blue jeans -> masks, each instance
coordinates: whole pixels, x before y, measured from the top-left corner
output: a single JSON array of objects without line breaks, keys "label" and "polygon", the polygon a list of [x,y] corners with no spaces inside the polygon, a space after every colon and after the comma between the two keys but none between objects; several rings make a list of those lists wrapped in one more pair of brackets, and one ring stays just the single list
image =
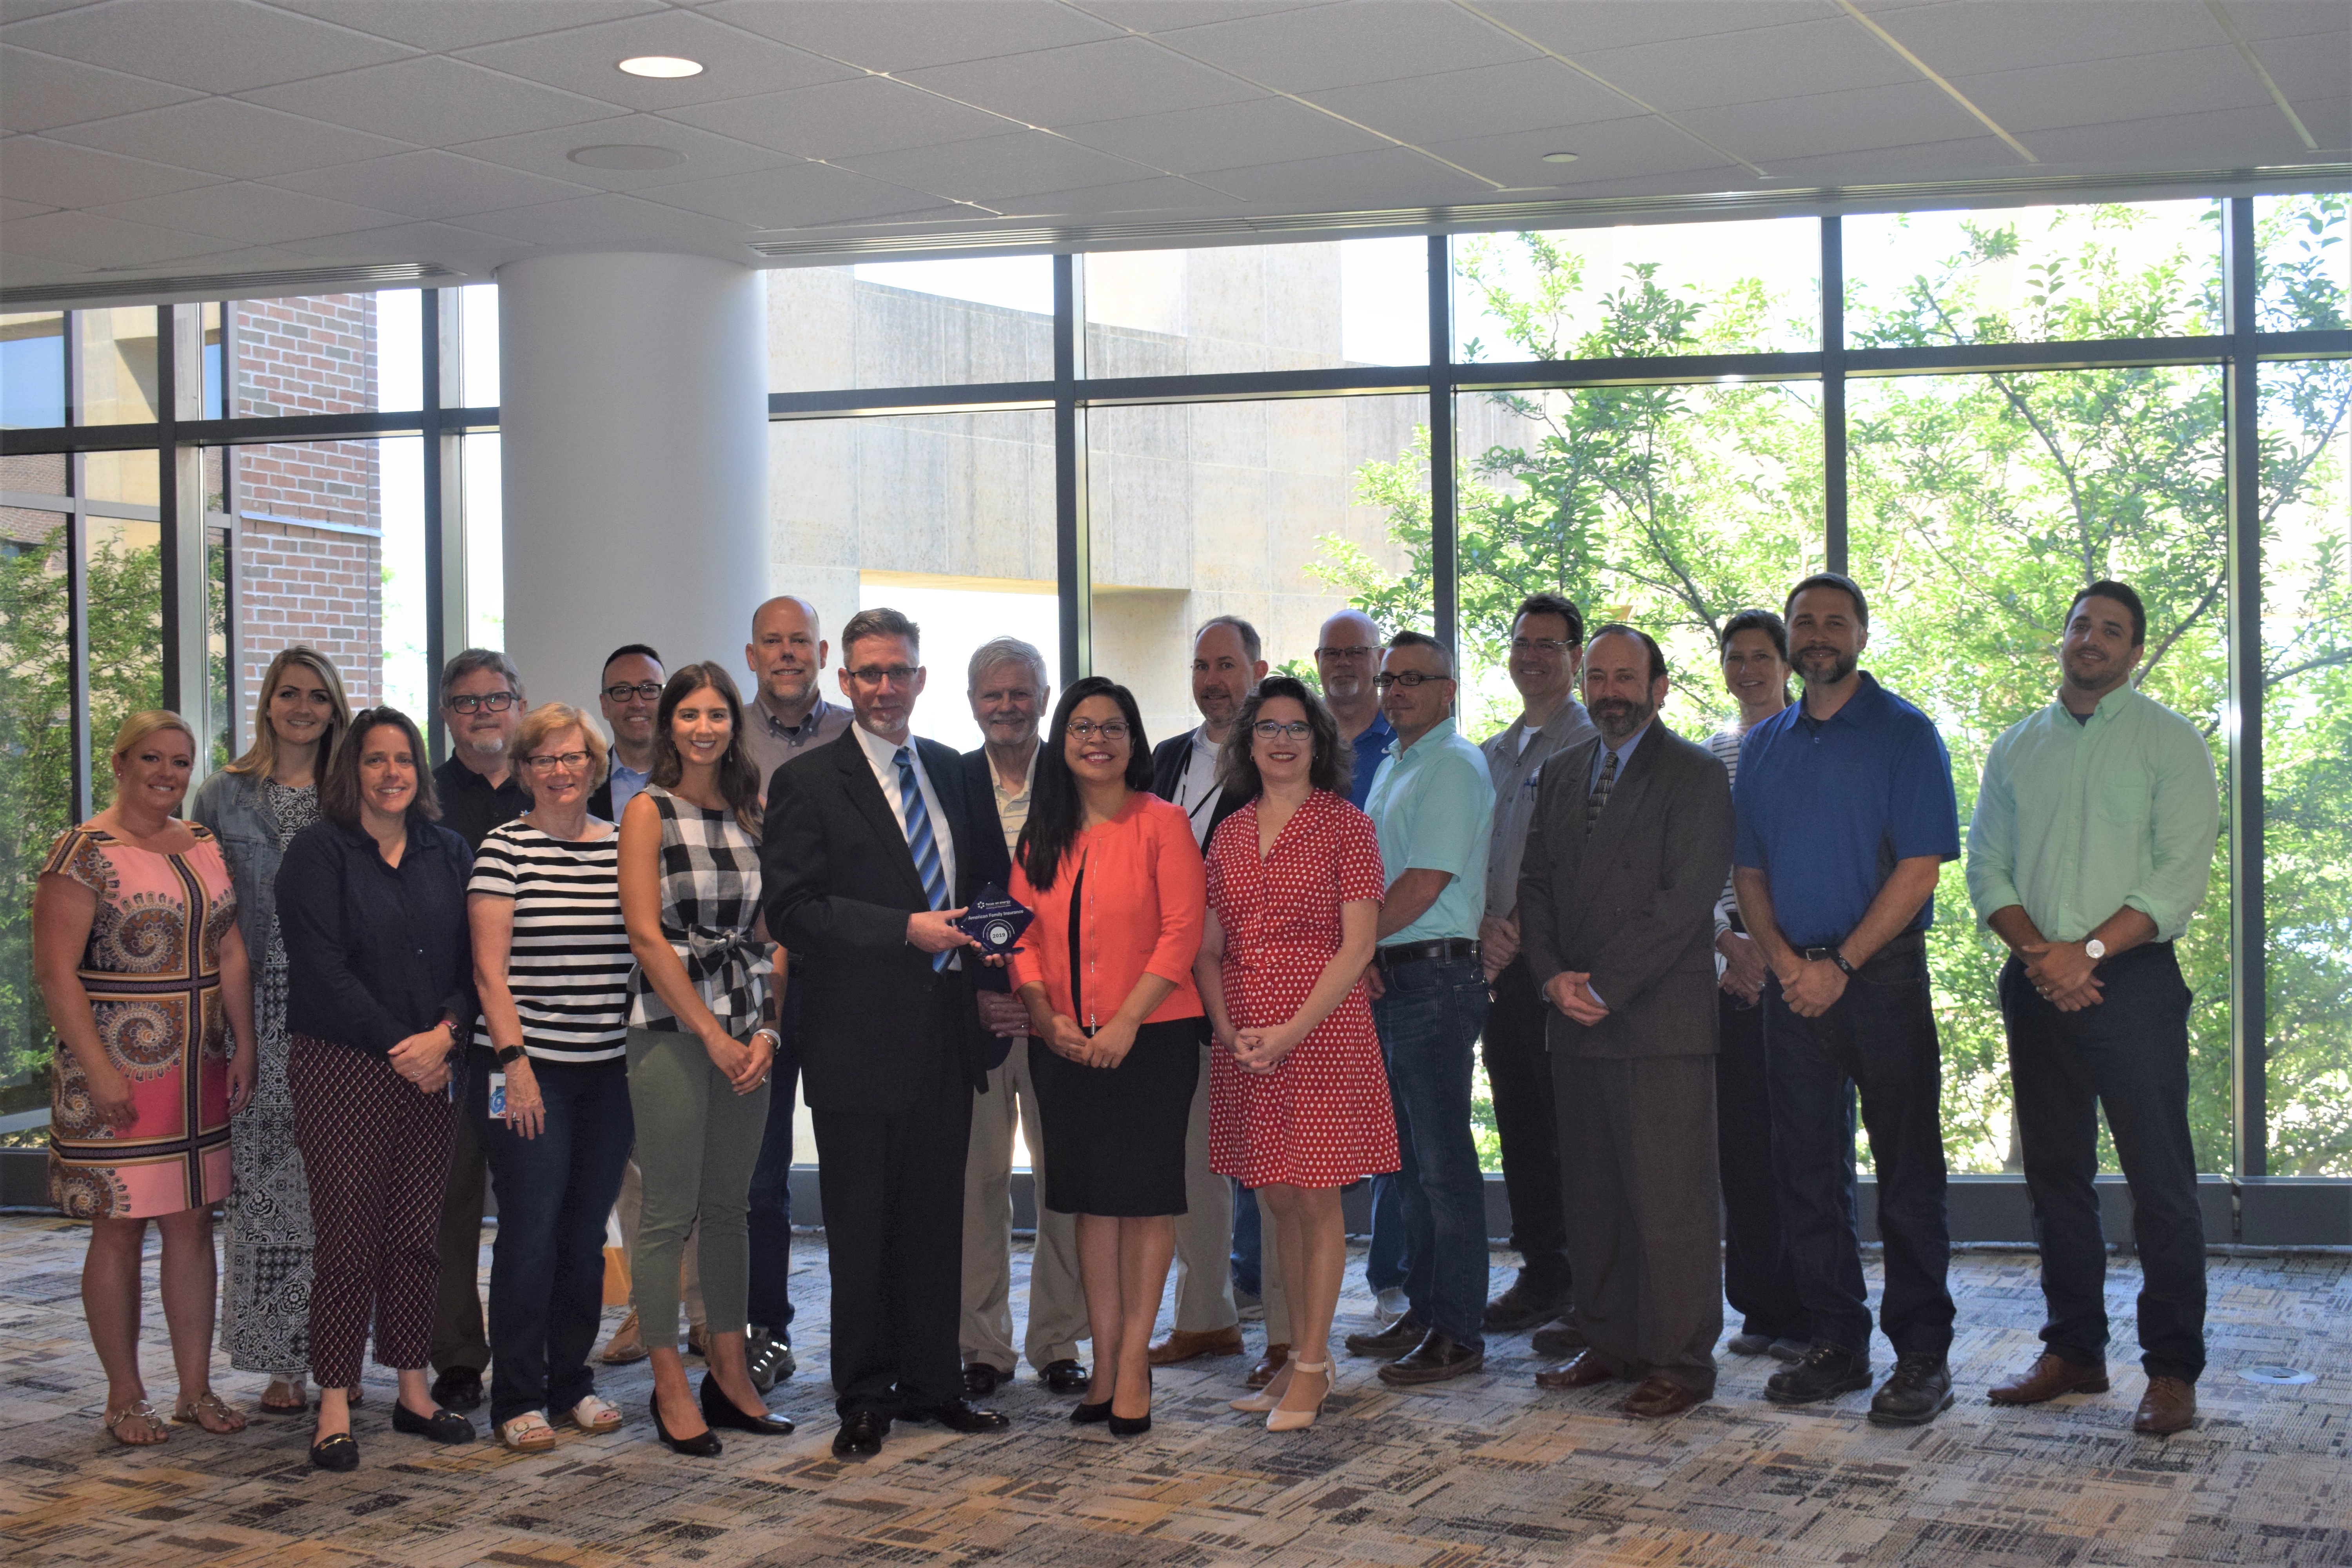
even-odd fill
[{"label": "blue jeans", "polygon": [[1947,1353],[1956,1311],[1947,1281],[1949,1252],[1945,1161],[1940,1125],[1940,1059],[1923,944],[1913,937],[1875,956],[1850,979],[1841,998],[1818,1018],[1801,1018],[1789,1008],[1777,980],[1767,976],[1764,1028],[1771,1114],[1771,1160],[1789,1260],[1813,1340],[1856,1350],[1866,1349],[1872,1325],[1859,1254],[1851,1102],[1857,1090],[1874,1164],[1885,1263],[1882,1326],[1898,1355]]},{"label": "blue jeans", "polygon": [[1472,1083],[1476,1045],[1489,1005],[1488,989],[1476,959],[1417,961],[1382,969],[1386,990],[1373,1008],[1390,1081],[1402,1162],[1396,1181],[1409,1267],[1403,1289],[1418,1320],[1466,1348],[1483,1349],[1482,1321],[1490,1269],[1483,1180],[1471,1126]]},{"label": "blue jeans", "polygon": [[2051,1351],[2075,1366],[2103,1365],[2109,1331],[2105,1297],[2105,1247],[2095,1185],[2098,1112],[2103,1107],[2133,1201],[2133,1226],[2145,1280],[2137,1303],[2138,1336],[2147,1373],[2196,1382],[2205,1364],[2206,1274],[2195,1157],[2188,1120],[2188,1017],[2190,1001],[2170,942],[2137,948],[2102,963],[2103,1001],[2081,1011],[2063,1014],[2036,992],[2013,957],[2000,977],[2024,1172],[2032,1199],[2048,1318],[2041,1336]]},{"label": "blue jeans", "polygon": [[800,1009],[798,986],[788,986],[779,1028],[784,1039],[772,1067],[768,1121],[748,1194],[749,1289],[747,1301],[748,1322],[766,1329],[788,1345],[794,1311],[788,1291],[792,1235],[790,1174],[794,1157],[793,1107],[798,1069],[794,1040]]},{"label": "blue jeans", "polygon": [[1262,1296],[1260,1217],[1253,1189],[1242,1187],[1236,1180],[1234,1216],[1230,1260],[1235,1288],[1252,1296]]},{"label": "blue jeans", "polygon": [[572,1063],[532,1060],[545,1109],[544,1126],[536,1137],[525,1139],[499,1120],[487,1125],[486,1153],[496,1184],[499,1208],[490,1280],[488,1335],[491,1342],[491,1417],[494,1426],[531,1410],[566,1411],[594,1391],[589,1360],[602,1313],[605,1218],[614,1205],[635,1134],[625,1061]]},{"label": "blue jeans", "polygon": [[1402,1211],[1395,1176],[1388,1173],[1372,1176],[1370,1235],[1366,1261],[1367,1286],[1376,1292],[1403,1286],[1409,1272]]}]

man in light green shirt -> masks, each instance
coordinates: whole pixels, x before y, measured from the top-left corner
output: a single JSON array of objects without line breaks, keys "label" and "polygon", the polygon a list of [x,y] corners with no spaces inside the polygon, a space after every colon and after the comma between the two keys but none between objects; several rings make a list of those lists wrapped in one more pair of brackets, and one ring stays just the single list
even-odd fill
[{"label": "man in light green shirt", "polygon": [[2070,1391],[2105,1392],[2105,1239],[2094,1184],[2099,1111],[2103,1107],[2131,1194],[2145,1282],[2138,1302],[2138,1335],[2148,1381],[2134,1429],[2168,1435],[2194,1423],[2196,1381],[2204,1365],[2204,1247],[2187,1110],[2189,994],[2172,946],[2206,892],[2219,827],[2219,799],[2210,752],[2196,727],[2130,684],[2145,645],[2146,610],[2127,584],[2102,580],[2082,590],[2070,608],[2060,654],[2063,677],[2057,700],[2005,731],[1990,752],[1969,838],[1967,878],[1976,913],[2012,951],[2000,979],[2020,1142],[2041,1241],[2047,1349],[2029,1371],[1988,1391],[1995,1405],[2036,1404]]}]

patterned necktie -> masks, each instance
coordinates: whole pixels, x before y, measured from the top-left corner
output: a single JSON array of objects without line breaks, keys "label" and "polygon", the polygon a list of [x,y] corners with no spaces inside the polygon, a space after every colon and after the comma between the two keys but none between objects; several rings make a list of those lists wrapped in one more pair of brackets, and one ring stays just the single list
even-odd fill
[{"label": "patterned necktie", "polygon": [[1589,835],[1607,804],[1618,774],[1619,755],[1613,749],[1606,752],[1604,763],[1588,801],[1586,825]]},{"label": "patterned necktie", "polygon": [[[911,749],[903,745],[895,752],[907,841],[931,910],[949,908],[949,897],[941,860],[928,810],[914,771]],[[952,955],[947,951],[932,955],[932,968],[942,972]]]}]

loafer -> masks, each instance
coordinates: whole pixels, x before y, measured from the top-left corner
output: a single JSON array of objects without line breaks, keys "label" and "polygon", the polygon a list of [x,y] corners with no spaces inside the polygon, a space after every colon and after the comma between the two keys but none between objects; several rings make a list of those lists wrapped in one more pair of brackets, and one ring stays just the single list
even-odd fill
[{"label": "loafer", "polygon": [[1245,1378],[1245,1386],[1254,1389],[1262,1389],[1267,1386],[1289,1359],[1290,1348],[1286,1343],[1270,1344]]},{"label": "loafer", "polygon": [[2040,1404],[2071,1392],[2106,1393],[2112,1387],[2104,1364],[2085,1367],[2068,1362],[2053,1352],[2043,1352],[2025,1373],[1988,1388],[1988,1398],[1994,1405],[2019,1405]]},{"label": "loafer", "polygon": [[1947,1358],[1940,1354],[1912,1354],[1899,1357],[1892,1373],[1874,1396],[1867,1416],[1873,1424],[1886,1426],[1922,1426],[1953,1405],[1955,1398]]},{"label": "loafer", "polygon": [[1381,1359],[1391,1359],[1402,1356],[1418,1347],[1431,1331],[1428,1325],[1409,1312],[1386,1328],[1347,1335],[1343,1342],[1350,1353]]},{"label": "loafer", "polygon": [[772,1390],[777,1382],[790,1377],[796,1369],[796,1359],[787,1337],[780,1337],[765,1328],[754,1328],[750,1332],[747,1349],[747,1371],[755,1388],[763,1394]]},{"label": "loafer", "polygon": [[1573,1357],[1590,1346],[1586,1337],[1564,1314],[1537,1331],[1530,1338],[1530,1348],[1537,1355],[1562,1360]]},{"label": "loafer", "polygon": [[1514,1332],[1535,1328],[1566,1313],[1570,1301],[1566,1292],[1549,1293],[1532,1289],[1524,1271],[1509,1289],[1486,1304],[1482,1318],[1483,1328],[1488,1332]]},{"label": "loafer", "polygon": [[2134,1417],[2133,1430],[2146,1435],[2168,1436],[2192,1427],[2196,1418],[2195,1386],[2185,1380],[2167,1375],[2152,1375]]},{"label": "loafer", "polygon": [[1000,1412],[977,1407],[965,1399],[957,1399],[925,1408],[907,1410],[898,1418],[903,1420],[937,1422],[953,1431],[967,1435],[1009,1428],[1009,1418]]},{"label": "loafer", "polygon": [[1076,1360],[1065,1358],[1050,1362],[1038,1371],[1040,1379],[1051,1392],[1060,1394],[1083,1394],[1090,1384],[1090,1376],[1085,1366]]},{"label": "loafer", "polygon": [[650,1352],[642,1339],[638,1315],[633,1309],[616,1330],[597,1357],[604,1364],[612,1365],[628,1364],[646,1359]]},{"label": "loafer", "polygon": [[1848,1348],[1823,1341],[1810,1345],[1801,1360],[1768,1378],[1765,1392],[1767,1399],[1776,1404],[1797,1405],[1814,1403],[1869,1386],[1871,1369],[1866,1350]]},{"label": "loafer", "polygon": [[753,1415],[740,1409],[707,1373],[698,1388],[698,1405],[707,1424],[713,1429],[723,1428],[760,1435],[790,1435],[795,1428],[791,1419],[764,1414]]},{"label": "loafer", "polygon": [[436,1405],[446,1410],[467,1411],[478,1407],[484,1400],[483,1383],[478,1370],[461,1365],[447,1368],[437,1376],[431,1387],[431,1394]]},{"label": "loafer", "polygon": [[354,1438],[348,1433],[335,1433],[316,1441],[309,1447],[309,1460],[314,1468],[339,1473],[355,1470],[359,1462],[359,1451]]},{"label": "loafer", "polygon": [[1571,1390],[1583,1388],[1615,1380],[1619,1374],[1601,1361],[1598,1353],[1588,1349],[1576,1356],[1564,1366],[1537,1373],[1534,1380],[1538,1387],[1554,1390]]},{"label": "loafer", "polygon": [[1393,1386],[1410,1386],[1442,1382],[1477,1372],[1485,1365],[1483,1347],[1468,1347],[1433,1329],[1416,1349],[1379,1369],[1380,1380]]},{"label": "loafer", "polygon": [[1013,1380],[1013,1373],[1007,1369],[1000,1369],[983,1362],[971,1362],[964,1364],[961,1371],[962,1385],[968,1396],[983,1397],[992,1393],[997,1387]]},{"label": "loafer", "polygon": [[1148,1363],[1154,1366],[1174,1364],[1207,1356],[1231,1356],[1243,1354],[1244,1345],[1238,1324],[1223,1329],[1206,1331],[1173,1330],[1163,1339],[1148,1346],[1147,1356]]},{"label": "loafer", "polygon": [[424,1437],[442,1445],[465,1445],[476,1440],[478,1433],[468,1419],[446,1408],[437,1408],[429,1417],[418,1415],[395,1400],[392,1415],[392,1426],[395,1431]]},{"label": "loafer", "polygon": [[1705,1402],[1706,1396],[1691,1388],[1654,1374],[1643,1380],[1619,1407],[1623,1414],[1642,1419],[1662,1419],[1681,1414]]},{"label": "loafer", "polygon": [[832,1452],[837,1458],[865,1458],[878,1454],[891,1418],[876,1412],[868,1410],[855,1412],[844,1417],[832,1441]]}]

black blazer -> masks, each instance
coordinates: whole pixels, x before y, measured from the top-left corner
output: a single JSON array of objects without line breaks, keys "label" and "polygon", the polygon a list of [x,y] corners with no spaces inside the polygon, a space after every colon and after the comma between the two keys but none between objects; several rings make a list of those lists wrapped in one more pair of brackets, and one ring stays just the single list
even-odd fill
[{"label": "black blazer", "polygon": [[1594,734],[1555,753],[1542,764],[1518,889],[1521,949],[1538,988],[1563,971],[1583,971],[1610,1012],[1599,1025],[1587,1028],[1546,1004],[1548,1046],[1553,1050],[1588,1058],[1643,1058],[1712,1054],[1718,1048],[1713,913],[1731,863],[1734,819],[1727,769],[1714,755],[1654,721],[1623,767],[1600,817],[1586,830],[1590,773],[1601,739]]},{"label": "black blazer", "polygon": [[[930,907],[901,829],[859,743],[812,747],[780,766],[770,779],[761,850],[762,908],[770,933],[803,962],[794,983],[801,994],[796,1044],[807,1102],[812,1108],[881,1114],[904,1110],[936,1079],[940,1051],[953,1051],[960,1072],[978,1089],[1008,1047],[980,1026],[971,961],[960,972],[935,972],[930,956],[905,942],[907,916]],[[991,808],[986,820],[995,837],[993,857],[982,838],[961,758],[948,747],[919,737],[914,743],[947,819],[934,827],[951,835],[958,873],[952,893],[959,905],[969,901],[1003,853]]]},{"label": "black blazer", "polygon": [[[1188,765],[1193,731],[1190,729],[1155,746],[1151,758],[1152,794],[1172,804]],[[1201,836],[1200,842],[1204,857],[1219,826],[1229,816],[1249,803],[1231,791],[1223,791],[1211,810],[1207,830]]]}]

